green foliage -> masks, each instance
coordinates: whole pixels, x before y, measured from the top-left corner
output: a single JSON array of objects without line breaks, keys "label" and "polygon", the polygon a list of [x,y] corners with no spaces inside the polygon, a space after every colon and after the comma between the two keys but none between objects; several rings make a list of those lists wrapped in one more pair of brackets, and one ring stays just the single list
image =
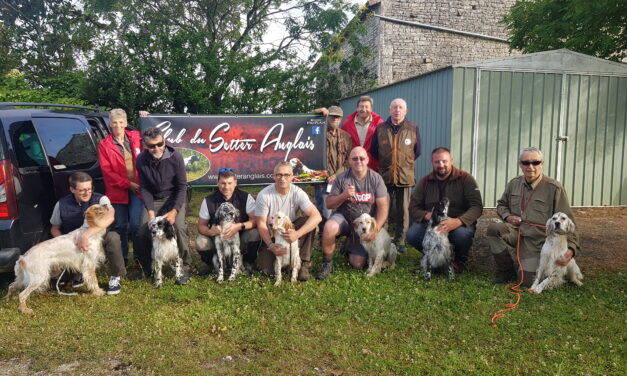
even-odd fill
[{"label": "green foliage", "polygon": [[10,70],[0,81],[0,102],[25,102],[48,103],[56,103],[78,105],[86,105],[85,101],[66,95],[62,93],[45,88],[35,89],[30,88],[23,74],[16,70]]},{"label": "green foliage", "polygon": [[511,9],[509,14],[504,17],[503,21],[511,32],[510,47],[527,53],[564,48],[594,56],[619,61],[627,56],[627,3],[623,0],[539,0],[535,1],[519,0]]}]

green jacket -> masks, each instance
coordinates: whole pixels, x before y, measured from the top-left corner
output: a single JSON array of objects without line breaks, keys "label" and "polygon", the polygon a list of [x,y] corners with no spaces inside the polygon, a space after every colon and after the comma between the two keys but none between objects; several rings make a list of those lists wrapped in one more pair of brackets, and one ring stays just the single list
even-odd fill
[{"label": "green jacket", "polygon": [[[504,220],[511,215],[520,216],[524,222],[545,226],[548,220],[557,212],[565,213],[575,223],[573,214],[565,191],[559,182],[542,174],[540,183],[534,189],[526,181],[523,175],[512,179],[507,185],[505,191],[497,203],[497,213]],[[521,229],[521,258],[539,258],[539,254],[546,238],[546,232],[545,228],[522,224]],[[568,235],[568,246],[576,254],[579,249],[579,240],[578,231]]]},{"label": "green jacket", "polygon": [[[476,181],[473,176],[466,172],[453,167],[451,174],[444,185],[443,196],[447,197],[450,201],[448,216],[453,218],[457,218],[461,220],[465,226],[470,226],[475,225],[477,220],[482,214],[483,207],[481,194]],[[433,172],[421,179],[413,191],[411,197],[409,208],[410,219],[414,222],[422,222],[425,216],[440,201],[440,194],[438,181]]]},{"label": "green jacket", "polygon": [[379,172],[383,178],[386,186],[407,187],[414,187],[416,182],[414,165],[415,161],[420,156],[420,138],[417,126],[409,121],[405,120],[397,126],[392,125],[391,120],[387,121],[378,125],[371,148],[371,152],[374,157],[378,159],[379,165]]},{"label": "green jacket", "polygon": [[327,172],[328,176],[337,175],[347,170],[349,166],[348,163],[350,152],[352,149],[352,139],[349,133],[341,129],[338,129],[335,135],[328,131],[326,133],[327,161]]}]

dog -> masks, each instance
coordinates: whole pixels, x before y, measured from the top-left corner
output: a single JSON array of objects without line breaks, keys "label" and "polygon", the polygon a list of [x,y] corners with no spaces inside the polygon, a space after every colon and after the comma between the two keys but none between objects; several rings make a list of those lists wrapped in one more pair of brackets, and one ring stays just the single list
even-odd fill
[{"label": "dog", "polygon": [[193,163],[200,160],[200,158],[196,155],[190,155],[192,156],[184,157],[184,165],[187,166],[191,164],[195,164]]},{"label": "dog", "polygon": [[43,291],[48,287],[50,278],[58,274],[61,270],[68,269],[80,272],[87,287],[91,293],[97,296],[105,295],[105,291],[99,287],[96,275],[96,269],[105,259],[103,244],[103,238],[105,234],[107,225],[105,218],[109,210],[108,206],[93,205],[85,211],[86,224],[91,228],[96,228],[97,232],[89,239],[88,251],[84,252],[77,247],[77,242],[88,227],[84,226],[66,234],[42,242],[34,246],[18,259],[14,269],[16,280],[9,286],[6,299],[19,290],[23,290],[19,293],[19,311],[25,314],[32,314],[33,310],[25,304],[32,291]]},{"label": "dog", "polygon": [[315,172],[315,170],[313,170],[304,165],[302,161],[300,159],[296,158],[291,158],[289,161],[290,165],[292,166],[294,175],[299,175],[303,173],[311,174]]},{"label": "dog", "polygon": [[182,264],[183,262],[179,254],[175,230],[172,224],[163,216],[158,216],[151,220],[148,225],[152,238],[152,268],[155,287],[160,288],[163,283],[163,276],[162,269],[164,264],[170,264],[174,270],[176,280],[179,281],[183,274]]},{"label": "dog", "polygon": [[423,256],[421,263],[424,275],[424,279],[427,281],[431,279],[432,269],[447,266],[448,270],[448,280],[454,280],[454,272],[452,264],[452,246],[448,238],[448,234],[439,232],[438,225],[447,218],[449,203],[448,198],[444,197],[432,208],[432,214],[427,227],[426,233],[423,240]]},{"label": "dog", "polygon": [[231,239],[227,239],[224,235],[227,230],[240,219],[240,211],[230,203],[224,201],[218,208],[216,212],[217,219],[221,228],[221,233],[215,237],[216,254],[213,257],[214,269],[218,271],[217,282],[223,282],[224,276],[225,262],[231,266],[231,273],[228,279],[230,281],[235,280],[237,275],[241,270],[242,258],[240,247],[240,239],[239,232],[234,235]]},{"label": "dog", "polygon": [[536,273],[536,277],[530,289],[530,291],[538,294],[546,290],[550,290],[558,287],[568,280],[572,282],[578,286],[582,285],[583,276],[574,258],[565,266],[556,265],[555,261],[563,257],[568,249],[567,240],[567,235],[575,231],[575,223],[564,213],[558,212],[553,215],[546,223],[546,230],[547,238],[541,250],[540,263]]},{"label": "dog", "polygon": [[290,267],[291,271],[291,282],[296,282],[301,266],[301,261],[298,240],[291,243],[287,242],[281,235],[290,229],[294,229],[293,223],[291,221],[286,215],[281,212],[278,212],[272,217],[271,234],[274,238],[274,242],[286,248],[287,249],[287,253],[281,256],[276,256],[274,265],[276,280],[274,284],[276,287],[281,283],[282,279],[281,271],[283,267]]},{"label": "dog", "polygon": [[360,242],[368,254],[368,264],[367,277],[372,277],[380,272],[383,267],[388,267],[390,270],[395,268],[395,262],[398,255],[396,245],[393,243],[389,234],[384,228],[380,229],[374,240],[370,241],[366,240],[376,228],[376,220],[367,213],[366,212],[353,221],[354,232],[359,236]]}]

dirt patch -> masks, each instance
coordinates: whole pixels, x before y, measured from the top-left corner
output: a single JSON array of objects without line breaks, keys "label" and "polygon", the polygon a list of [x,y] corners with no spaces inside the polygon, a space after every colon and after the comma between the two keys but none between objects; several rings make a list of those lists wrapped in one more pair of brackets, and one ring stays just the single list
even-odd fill
[{"label": "dirt patch", "polygon": [[0,376],[63,376],[67,375],[78,376],[96,376],[101,375],[126,376],[138,371],[129,363],[122,363],[119,359],[113,358],[98,362],[88,361],[83,363],[76,361],[60,365],[54,369],[45,371],[35,371],[33,365],[33,360],[29,359],[12,358],[10,359],[0,359]]},{"label": "dirt patch", "polygon": [[[579,208],[573,210],[580,237],[581,249],[577,257],[577,262],[583,272],[600,271],[616,271],[627,270],[627,258],[625,254],[627,247],[627,236],[624,231],[627,227],[627,207],[610,208]],[[493,259],[489,252],[485,236],[488,224],[499,220],[495,210],[484,210],[483,216],[479,219],[475,238],[475,242],[471,251],[471,263],[474,269],[488,272],[494,269]]]}]

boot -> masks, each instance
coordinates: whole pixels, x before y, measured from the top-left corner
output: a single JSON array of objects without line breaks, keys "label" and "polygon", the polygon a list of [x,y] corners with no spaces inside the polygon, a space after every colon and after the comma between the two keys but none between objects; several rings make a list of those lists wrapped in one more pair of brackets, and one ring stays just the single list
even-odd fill
[{"label": "boot", "polygon": [[301,269],[299,271],[297,279],[302,282],[307,282],[310,278],[310,261],[302,261],[301,265]]},{"label": "boot", "polygon": [[333,270],[333,261],[331,260],[325,260],[318,274],[317,279],[319,280],[323,280],[329,276],[329,274],[331,274]]},{"label": "boot", "polygon": [[[536,273],[534,272],[528,271],[524,271],[524,279],[521,284],[521,286],[526,288],[530,288],[533,283],[535,279]],[[517,274],[517,280],[520,281],[521,279],[521,274],[519,271]]]},{"label": "boot", "polygon": [[510,282],[516,278],[516,271],[513,265],[513,263],[507,251],[504,251],[498,254],[493,254],[494,259],[496,268],[495,275],[492,280],[492,284],[504,284]]}]

